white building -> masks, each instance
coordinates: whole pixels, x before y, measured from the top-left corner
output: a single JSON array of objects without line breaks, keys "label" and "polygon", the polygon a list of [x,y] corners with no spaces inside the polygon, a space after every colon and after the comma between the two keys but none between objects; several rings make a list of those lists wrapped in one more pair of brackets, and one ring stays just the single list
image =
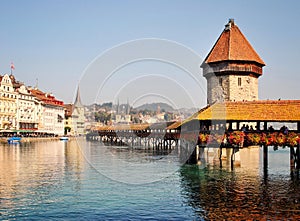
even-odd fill
[{"label": "white building", "polygon": [[56,99],[52,94],[46,93],[43,92],[37,89],[31,89],[30,92],[35,96],[36,100],[35,106],[38,126],[38,132],[42,132],[51,134],[60,135],[64,135],[64,120],[65,116],[64,108],[64,104],[63,102]]},{"label": "white building", "polygon": [[65,105],[65,133],[68,135],[76,136],[85,134],[85,112],[84,107],[81,102],[80,93],[78,87],[74,104],[69,104]]},{"label": "white building", "polygon": [[36,103],[37,103],[35,98],[31,93],[26,87],[25,85],[22,85],[18,88],[16,88],[17,95],[16,104],[17,108],[16,115],[16,123],[17,121],[16,128],[18,130],[29,130],[34,131],[38,129],[38,121],[39,119],[37,114],[38,108],[36,108]]}]

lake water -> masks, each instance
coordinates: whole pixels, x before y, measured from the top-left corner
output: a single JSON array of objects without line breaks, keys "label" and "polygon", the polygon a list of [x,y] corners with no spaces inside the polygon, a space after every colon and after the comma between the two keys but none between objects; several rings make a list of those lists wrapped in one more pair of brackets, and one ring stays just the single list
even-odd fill
[{"label": "lake water", "polygon": [[300,219],[300,194],[299,178],[290,176],[289,161],[289,148],[275,150],[269,148],[269,170],[264,173],[262,167],[262,153],[260,148],[245,149],[241,151],[241,167],[237,167],[232,171],[227,164],[221,170],[218,166],[188,165],[179,165],[172,154],[156,153],[152,151],[132,150],[125,147],[107,147],[82,140],[65,142],[60,141],[38,142],[30,144],[0,145],[0,220],[39,220],[43,219],[64,220],[246,220],[267,220]]}]

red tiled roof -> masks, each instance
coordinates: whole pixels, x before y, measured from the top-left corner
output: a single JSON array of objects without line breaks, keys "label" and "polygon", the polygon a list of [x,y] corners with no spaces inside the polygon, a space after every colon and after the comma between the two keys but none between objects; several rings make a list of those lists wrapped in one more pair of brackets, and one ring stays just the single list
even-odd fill
[{"label": "red tiled roof", "polygon": [[62,106],[64,105],[63,101],[57,100],[53,95],[47,94],[46,93],[41,91],[38,89],[32,89],[30,90],[32,94],[33,95],[37,98],[42,101],[46,104],[48,104],[56,106]]},{"label": "red tiled roof", "polygon": [[238,27],[234,23],[231,19],[223,31],[215,44],[212,49],[207,56],[204,61],[204,63],[210,63],[224,61],[250,61],[255,62],[263,66],[266,65],[265,64],[242,33]]}]

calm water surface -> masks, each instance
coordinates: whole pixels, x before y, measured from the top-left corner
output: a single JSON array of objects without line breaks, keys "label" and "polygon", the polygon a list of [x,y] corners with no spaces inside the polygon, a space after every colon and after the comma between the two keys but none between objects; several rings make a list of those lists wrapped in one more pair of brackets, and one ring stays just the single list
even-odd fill
[{"label": "calm water surface", "polygon": [[[300,218],[300,195],[299,180],[297,176],[291,177],[289,169],[289,148],[273,151],[270,147],[269,156],[269,170],[265,174],[262,169],[261,154],[260,148],[246,149],[241,151],[242,166],[233,171],[226,165],[221,169],[216,166],[205,167],[201,166],[178,165],[161,153],[154,153],[150,151],[133,151],[126,148],[110,147],[100,147],[99,144],[80,141],[78,146],[76,141],[60,142],[38,142],[30,144],[10,145],[0,145],[0,220],[39,220],[43,219],[64,220],[206,220],[281,220],[285,219],[295,220]],[[149,167],[153,173],[153,180],[145,179],[149,174]],[[162,173],[166,176],[157,176]]]}]

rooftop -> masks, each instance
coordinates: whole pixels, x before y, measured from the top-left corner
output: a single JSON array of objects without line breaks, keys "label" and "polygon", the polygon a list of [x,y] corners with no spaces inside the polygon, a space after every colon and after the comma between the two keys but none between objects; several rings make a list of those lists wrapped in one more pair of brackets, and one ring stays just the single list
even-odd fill
[{"label": "rooftop", "polygon": [[252,101],[234,102],[216,103],[210,106],[205,107],[192,116],[190,120],[194,119],[203,120],[224,120],[247,121],[266,121],[287,122],[291,122],[300,121],[300,100],[261,100],[259,101]]},{"label": "rooftop", "polygon": [[226,61],[246,61],[255,62],[262,66],[266,66],[264,62],[256,52],[243,34],[235,23],[233,19],[230,19],[228,23],[226,24],[224,29],[214,46],[203,62],[208,64],[210,63]]}]

